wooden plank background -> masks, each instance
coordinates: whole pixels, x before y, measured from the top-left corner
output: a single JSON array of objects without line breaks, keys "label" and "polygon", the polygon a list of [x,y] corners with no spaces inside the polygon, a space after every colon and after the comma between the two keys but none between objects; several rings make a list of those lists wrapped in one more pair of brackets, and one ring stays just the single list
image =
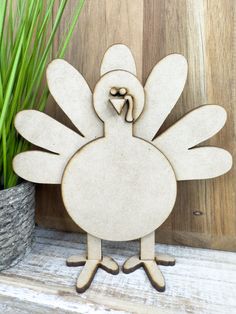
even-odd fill
[{"label": "wooden plank background", "polygon": [[[235,125],[236,117],[236,95],[235,91],[236,77],[235,13],[236,1],[232,0],[101,0],[87,0],[82,12],[70,46],[65,58],[83,74],[92,89],[99,77],[99,67],[103,54],[108,47],[115,43],[124,43],[130,47],[135,57],[138,70],[138,77],[144,82],[155,63],[168,54],[175,52],[184,54],[189,64],[188,80],[182,96],[173,111],[167,119],[162,128],[164,130],[189,110],[206,103],[223,105],[228,113],[228,121],[223,130],[212,139],[207,141],[207,145],[216,145],[227,149],[236,157],[236,129]],[[170,217],[157,231],[155,240],[165,243],[176,243],[194,246],[236,251],[236,182],[234,165],[233,169],[225,176],[211,180],[202,181],[182,182],[178,183],[178,195],[176,205]],[[59,186],[40,185],[38,189],[37,198],[37,223],[42,226],[71,231],[79,230],[66,213],[62,203]],[[50,99],[47,108],[47,113],[71,127],[70,123],[52,99]],[[59,44],[64,28],[73,11],[76,0],[71,0],[67,10],[55,45]]]}]

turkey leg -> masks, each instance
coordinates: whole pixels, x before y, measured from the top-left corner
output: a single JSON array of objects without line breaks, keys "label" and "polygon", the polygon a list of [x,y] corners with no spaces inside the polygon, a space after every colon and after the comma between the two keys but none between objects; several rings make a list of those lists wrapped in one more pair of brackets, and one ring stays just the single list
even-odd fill
[{"label": "turkey leg", "polygon": [[71,267],[80,266],[84,266],[82,270],[77,279],[76,285],[76,289],[79,294],[87,290],[91,284],[96,272],[99,267],[111,274],[118,274],[119,270],[118,264],[111,258],[106,256],[102,256],[101,243],[101,239],[95,237],[90,234],[87,234],[87,256],[72,256],[67,259],[67,266],[73,266]]},{"label": "turkey leg", "polygon": [[153,232],[140,239],[140,256],[133,256],[128,259],[124,264],[122,268],[124,273],[130,273],[141,267],[143,267],[150,281],[154,288],[161,292],[165,291],[165,281],[163,276],[157,264],[162,265],[169,266],[173,266],[175,263],[175,259],[169,255],[159,254],[155,255],[155,232]]}]

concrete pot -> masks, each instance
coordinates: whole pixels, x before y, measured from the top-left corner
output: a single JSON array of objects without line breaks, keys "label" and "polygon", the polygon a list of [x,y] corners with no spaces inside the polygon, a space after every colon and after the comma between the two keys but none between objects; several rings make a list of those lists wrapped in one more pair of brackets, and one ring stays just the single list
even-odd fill
[{"label": "concrete pot", "polygon": [[24,182],[14,187],[0,191],[0,270],[6,269],[15,265],[21,260],[30,249],[33,241],[35,222],[35,185],[29,182]]}]

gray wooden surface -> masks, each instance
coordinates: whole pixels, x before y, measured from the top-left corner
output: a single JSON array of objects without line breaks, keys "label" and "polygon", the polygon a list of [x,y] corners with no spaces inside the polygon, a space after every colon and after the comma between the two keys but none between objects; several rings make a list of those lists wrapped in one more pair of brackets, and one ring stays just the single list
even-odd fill
[{"label": "gray wooden surface", "polygon": [[[83,313],[157,313],[203,313],[207,314],[214,313],[236,313],[236,254],[229,252],[200,249],[176,246],[157,245],[156,250],[177,256],[177,264],[173,267],[160,266],[166,279],[166,292],[160,293],[153,289],[142,269],[138,270],[132,274],[126,275],[120,272],[117,276],[113,276],[99,269],[90,289],[82,295],[76,294],[74,285],[77,275],[82,268],[68,268],[65,264],[65,258],[73,254],[82,253],[85,249],[85,235],[58,232],[49,230],[36,229],[36,242],[30,254],[16,266],[0,273],[0,313]],[[103,246],[105,255],[111,255],[121,265],[127,257],[138,252],[138,242],[117,243],[105,242]]]}]

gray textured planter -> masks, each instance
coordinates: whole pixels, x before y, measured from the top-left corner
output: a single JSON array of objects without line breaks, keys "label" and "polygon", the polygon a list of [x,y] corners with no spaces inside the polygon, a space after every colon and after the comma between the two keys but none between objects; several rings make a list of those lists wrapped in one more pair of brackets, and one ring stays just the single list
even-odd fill
[{"label": "gray textured planter", "polygon": [[12,188],[3,190],[0,191],[0,270],[8,268],[18,263],[30,249],[33,240],[35,223],[35,188],[33,184],[29,182],[24,182]]}]

